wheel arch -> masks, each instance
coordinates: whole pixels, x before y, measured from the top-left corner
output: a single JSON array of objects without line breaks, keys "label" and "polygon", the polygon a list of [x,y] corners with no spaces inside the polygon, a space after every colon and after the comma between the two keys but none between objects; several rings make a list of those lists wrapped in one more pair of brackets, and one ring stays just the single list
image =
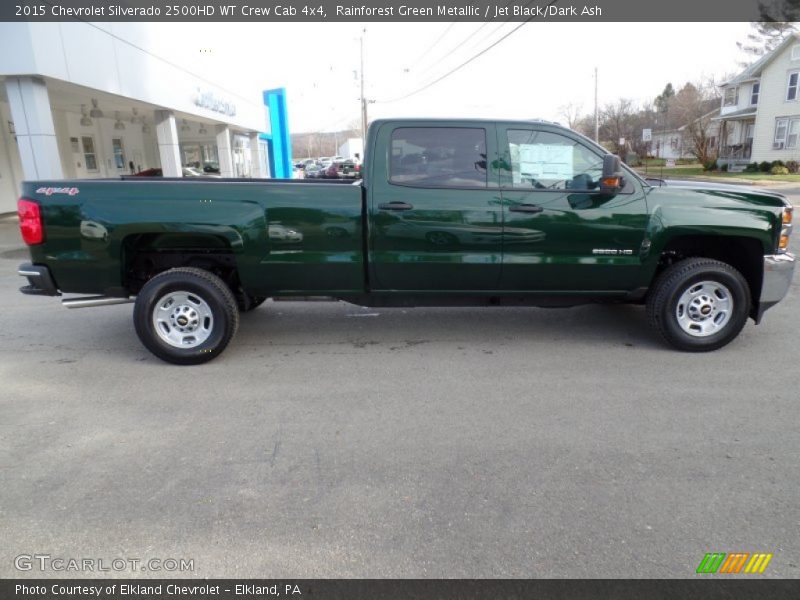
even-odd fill
[{"label": "wheel arch", "polygon": [[709,258],[728,264],[738,270],[746,280],[750,291],[752,302],[750,317],[756,318],[763,279],[763,260],[765,249],[763,241],[757,237],[741,235],[724,235],[702,234],[684,232],[672,236],[667,239],[658,254],[658,261],[652,279],[653,281],[668,267],[678,261],[688,258]]},{"label": "wheel arch", "polygon": [[128,235],[122,240],[122,284],[132,294],[136,294],[147,281],[156,275],[173,268],[189,267],[202,269],[218,276],[234,291],[239,287],[239,267],[236,250],[241,240],[235,231],[223,232],[218,231],[210,232],[200,228],[193,231],[174,231],[144,232]]}]

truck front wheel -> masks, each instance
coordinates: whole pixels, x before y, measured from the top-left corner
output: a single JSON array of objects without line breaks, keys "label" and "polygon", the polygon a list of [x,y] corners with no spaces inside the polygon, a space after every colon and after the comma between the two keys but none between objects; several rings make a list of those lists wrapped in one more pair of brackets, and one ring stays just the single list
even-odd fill
[{"label": "truck front wheel", "polygon": [[751,301],[749,286],[741,273],[731,266],[720,261],[704,258],[689,258],[671,265],[657,279],[648,297],[647,310],[649,321],[668,343],[680,350],[698,352],[714,350],[724,346],[738,336],[745,324],[750,311]]},{"label": "truck front wheel", "polygon": [[196,268],[175,268],[161,273],[150,279],[142,288],[136,299],[134,310],[134,325],[138,336],[145,347],[162,360],[176,364],[189,365],[204,363],[214,358],[224,350],[238,328],[239,316],[236,300],[228,287],[219,277],[205,270]]}]

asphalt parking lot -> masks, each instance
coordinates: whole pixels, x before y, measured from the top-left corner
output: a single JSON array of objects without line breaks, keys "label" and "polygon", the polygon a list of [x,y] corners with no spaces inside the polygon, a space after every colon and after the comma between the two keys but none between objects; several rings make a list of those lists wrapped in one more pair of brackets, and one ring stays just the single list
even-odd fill
[{"label": "asphalt parking lot", "polygon": [[338,302],[270,302],[244,317],[236,339],[218,360],[200,367],[172,367],[148,354],[134,334],[130,305],[66,311],[56,299],[21,296],[16,268],[25,258],[14,222],[4,221],[0,231],[0,577],[93,575],[15,570],[14,557],[25,553],[67,558],[185,558],[194,560],[194,570],[174,575],[206,577],[691,577],[706,551],[775,553],[764,577],[800,577],[800,415],[797,390],[800,320],[800,291],[796,280],[787,298],[727,348],[701,356],[669,350],[647,327],[643,309],[629,306],[589,306],[570,309],[366,309]]}]

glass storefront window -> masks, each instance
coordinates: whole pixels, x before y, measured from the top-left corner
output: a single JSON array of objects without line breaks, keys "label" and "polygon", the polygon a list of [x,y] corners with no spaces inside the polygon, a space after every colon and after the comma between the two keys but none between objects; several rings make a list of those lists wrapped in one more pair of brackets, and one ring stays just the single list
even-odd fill
[{"label": "glass storefront window", "polygon": [[112,138],[112,145],[114,157],[115,167],[120,170],[125,168],[125,161],[123,143],[121,138]]},{"label": "glass storefront window", "polygon": [[197,168],[210,173],[219,172],[218,150],[215,144],[185,143],[180,145],[181,154],[181,158],[183,166]]},{"label": "glass storefront window", "polygon": [[248,137],[239,135],[233,135],[233,168],[235,177],[251,177],[251,166],[250,141]]}]

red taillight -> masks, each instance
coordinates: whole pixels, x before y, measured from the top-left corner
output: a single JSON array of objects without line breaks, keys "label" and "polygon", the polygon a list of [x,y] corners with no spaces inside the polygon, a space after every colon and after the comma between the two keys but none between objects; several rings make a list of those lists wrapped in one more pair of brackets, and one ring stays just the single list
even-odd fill
[{"label": "red taillight", "polygon": [[35,202],[25,199],[20,199],[18,202],[18,211],[20,232],[24,242],[29,245],[33,245],[42,243],[44,239],[43,226],[41,216],[40,206]]}]

